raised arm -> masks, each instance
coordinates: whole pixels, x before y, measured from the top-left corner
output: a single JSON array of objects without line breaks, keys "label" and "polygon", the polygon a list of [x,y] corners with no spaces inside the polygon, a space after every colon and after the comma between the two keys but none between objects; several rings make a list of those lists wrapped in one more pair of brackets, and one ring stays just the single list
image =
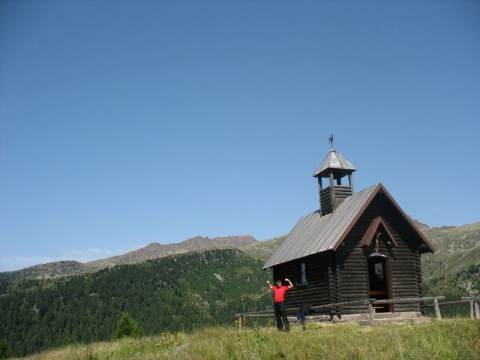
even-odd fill
[{"label": "raised arm", "polygon": [[285,281],[289,283],[289,288],[293,288],[294,286],[291,281],[287,278],[285,278]]},{"label": "raised arm", "polygon": [[267,281],[267,285],[268,285],[271,290],[272,288],[272,286],[270,282],[271,281]]}]

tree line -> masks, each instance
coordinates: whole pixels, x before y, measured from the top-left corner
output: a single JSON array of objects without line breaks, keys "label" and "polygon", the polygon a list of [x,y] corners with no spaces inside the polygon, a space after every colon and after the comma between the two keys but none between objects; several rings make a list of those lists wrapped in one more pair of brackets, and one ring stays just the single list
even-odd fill
[{"label": "tree line", "polygon": [[0,281],[0,339],[15,356],[23,356],[47,349],[75,343],[87,343],[110,340],[114,337],[119,321],[126,312],[145,335],[159,334],[164,331],[189,331],[212,325],[233,324],[235,313],[271,309],[271,295],[265,286],[265,281],[271,278],[271,272],[261,270],[263,263],[235,249],[220,249],[170,256],[138,264],[117,266],[92,273],[47,280]]}]

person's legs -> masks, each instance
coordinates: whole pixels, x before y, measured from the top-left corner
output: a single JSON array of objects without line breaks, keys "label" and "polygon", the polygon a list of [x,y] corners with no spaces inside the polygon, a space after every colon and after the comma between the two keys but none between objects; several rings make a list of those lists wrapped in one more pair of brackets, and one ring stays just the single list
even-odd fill
[{"label": "person's legs", "polygon": [[274,306],[275,314],[277,325],[277,329],[280,331],[284,330],[283,329],[282,319],[282,315],[281,311],[279,307],[279,303],[275,303]]},{"label": "person's legs", "polygon": [[[288,332],[289,330],[289,323],[286,310],[286,306],[284,302],[280,302],[282,303],[278,303],[278,306],[281,317],[282,322],[283,320],[283,324],[282,328],[286,331]],[[278,322],[276,323],[278,324]],[[278,327],[278,325],[276,326]]]}]

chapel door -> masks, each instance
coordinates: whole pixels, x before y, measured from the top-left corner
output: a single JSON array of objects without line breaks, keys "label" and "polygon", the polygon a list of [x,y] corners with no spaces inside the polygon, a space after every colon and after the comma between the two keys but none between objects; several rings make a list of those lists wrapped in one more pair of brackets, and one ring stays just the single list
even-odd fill
[{"label": "chapel door", "polygon": [[[384,256],[372,256],[368,258],[368,269],[369,291],[369,297],[372,299],[383,300],[392,298],[391,293],[390,275],[388,263],[388,258]],[[390,312],[394,309],[392,304],[386,304],[382,305],[374,305],[375,312]]]}]

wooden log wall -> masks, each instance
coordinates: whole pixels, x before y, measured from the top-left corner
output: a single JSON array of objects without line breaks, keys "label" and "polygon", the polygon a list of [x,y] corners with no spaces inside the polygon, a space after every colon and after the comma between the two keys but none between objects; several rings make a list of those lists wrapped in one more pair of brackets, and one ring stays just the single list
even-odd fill
[{"label": "wooden log wall", "polygon": [[[423,297],[423,279],[421,263],[421,258],[420,254],[417,250],[415,253],[415,264],[417,279],[416,277],[417,288],[417,292],[419,295],[419,297]],[[422,315],[426,316],[425,302],[421,302],[419,305],[419,309],[422,314]]]},{"label": "wooden log wall", "polygon": [[[355,227],[359,227],[368,226],[374,218],[380,215],[397,243],[398,247],[387,248],[385,241],[380,241],[379,253],[387,256],[389,260],[389,264],[392,298],[401,298],[422,297],[422,284],[420,256],[416,248],[421,244],[421,240],[416,234],[404,218],[390,202],[386,201],[385,197],[380,195],[373,201],[363,214],[361,218],[357,223]],[[413,311],[421,311],[422,307],[414,303],[408,303],[404,304],[395,304],[393,308],[394,312]],[[376,250],[373,242],[370,246],[364,249],[366,257]]]},{"label": "wooden log wall", "polygon": [[330,186],[326,188],[321,190],[320,193],[321,215],[325,215],[329,213],[332,213],[332,201],[330,191]]},{"label": "wooden log wall", "polygon": [[298,261],[294,261],[278,266],[273,269],[274,279],[283,279],[288,278],[296,285],[295,288],[287,292],[285,298],[286,308],[299,308],[304,304],[319,305],[330,304],[329,278],[328,275],[329,267],[327,254],[323,253],[302,259],[306,264],[307,284],[301,284],[297,285],[296,281]]},{"label": "wooden log wall", "polygon": [[334,202],[335,202],[335,206],[343,200],[348,197],[352,195],[352,188],[349,186],[338,185],[334,185],[333,189],[333,200],[332,198],[332,192],[331,194],[332,189],[330,187],[320,190],[320,198],[321,210],[322,216],[333,212],[334,208]]},{"label": "wooden log wall", "polygon": [[[344,244],[337,249],[337,259],[339,266],[340,290],[340,302],[345,302],[364,299],[368,299],[368,274],[366,257],[360,246],[358,235],[357,231],[351,232],[345,240]],[[355,305],[344,306],[341,310],[342,314],[353,314],[368,312],[368,306],[363,304],[353,304]]]},{"label": "wooden log wall", "polygon": [[344,199],[352,195],[352,189],[350,186],[336,185],[334,187],[335,194],[335,198],[338,199]]}]

